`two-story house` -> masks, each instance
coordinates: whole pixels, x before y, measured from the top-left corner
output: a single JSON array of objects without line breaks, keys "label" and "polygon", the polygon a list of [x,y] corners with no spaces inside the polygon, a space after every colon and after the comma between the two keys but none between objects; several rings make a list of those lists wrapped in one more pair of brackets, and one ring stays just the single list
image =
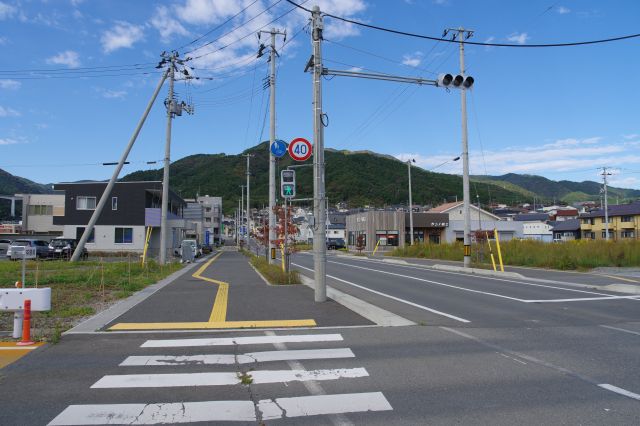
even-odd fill
[{"label": "two-story house", "polygon": [[[147,228],[151,226],[151,234],[149,244],[149,255],[157,256],[160,244],[161,207],[162,203],[162,181],[140,181],[138,182],[117,182],[114,186],[109,198],[86,244],[87,251],[119,252],[120,251],[141,253],[144,248]],[[55,190],[64,191],[64,216],[53,217],[54,224],[63,226],[63,237],[68,238],[80,239],[107,185],[107,182],[83,182],[81,183],[62,183],[53,185]],[[185,236],[185,230],[191,227],[183,217],[184,200],[170,189],[169,200],[167,246],[170,256]]]},{"label": "two-story house", "polygon": [[[640,232],[640,201],[629,204],[615,205],[610,205],[608,209],[608,227],[610,240],[616,240],[637,239]],[[605,213],[603,209],[599,209],[580,215],[580,227],[583,239],[606,239],[606,228]]]}]

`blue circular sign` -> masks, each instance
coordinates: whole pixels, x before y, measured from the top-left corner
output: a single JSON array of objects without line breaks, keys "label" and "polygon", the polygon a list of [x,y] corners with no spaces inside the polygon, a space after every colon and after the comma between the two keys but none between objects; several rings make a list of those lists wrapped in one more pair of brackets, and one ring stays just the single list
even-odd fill
[{"label": "blue circular sign", "polygon": [[279,158],[285,155],[287,151],[288,147],[286,142],[282,140],[276,139],[271,145],[270,149],[272,154],[276,157]]}]

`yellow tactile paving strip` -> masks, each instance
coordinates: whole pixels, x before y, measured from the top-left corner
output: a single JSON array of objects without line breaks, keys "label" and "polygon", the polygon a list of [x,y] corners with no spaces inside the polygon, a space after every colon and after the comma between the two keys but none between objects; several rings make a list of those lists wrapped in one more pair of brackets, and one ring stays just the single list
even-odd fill
[{"label": "yellow tactile paving strip", "polygon": [[16,361],[44,344],[45,343],[36,343],[32,345],[28,346],[17,346],[16,342],[0,342],[0,368],[3,368],[8,365]]},{"label": "yellow tactile paving strip", "polygon": [[132,330],[173,330],[196,329],[220,329],[243,328],[301,327],[312,327],[317,325],[314,319],[290,320],[238,321],[226,321],[226,316],[228,301],[228,295],[229,283],[202,276],[206,269],[224,253],[221,252],[215,256],[199,268],[192,276],[195,278],[218,285],[218,290],[214,302],[210,317],[208,322],[170,322],[140,323],[118,323],[108,329],[113,331]]}]

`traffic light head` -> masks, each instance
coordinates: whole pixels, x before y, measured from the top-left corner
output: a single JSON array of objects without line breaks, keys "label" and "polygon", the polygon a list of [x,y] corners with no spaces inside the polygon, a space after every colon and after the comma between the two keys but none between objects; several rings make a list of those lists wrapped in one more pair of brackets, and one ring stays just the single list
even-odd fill
[{"label": "traffic light head", "polygon": [[451,83],[454,77],[450,74],[442,74],[438,76],[437,85],[443,87],[448,87]]},{"label": "traffic light head", "polygon": [[281,196],[284,198],[294,198],[296,194],[295,170],[281,170]]},{"label": "traffic light head", "polygon": [[439,87],[451,88],[449,87],[464,89],[468,89],[472,87],[474,83],[474,78],[470,76],[466,76],[459,74],[454,76],[451,74],[441,74],[438,78],[436,84]]}]

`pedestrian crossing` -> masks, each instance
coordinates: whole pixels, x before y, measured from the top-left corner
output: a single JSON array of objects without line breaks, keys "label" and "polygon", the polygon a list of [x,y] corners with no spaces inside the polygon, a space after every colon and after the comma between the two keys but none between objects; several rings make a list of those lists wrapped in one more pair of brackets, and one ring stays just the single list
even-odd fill
[{"label": "pedestrian crossing", "polygon": [[[343,341],[342,334],[299,334],[277,335],[266,335],[212,338],[147,340],[139,348],[147,353],[149,347],[172,354],[133,354],[125,358],[117,367],[124,373],[105,375],[90,386],[90,392],[102,392],[106,389],[122,390],[133,389],[160,390],[201,387],[207,387],[207,396],[219,388],[218,395],[225,396],[228,385],[234,387],[260,385],[260,396],[269,396],[268,399],[217,400],[207,401],[147,401],[78,405],[70,405],[51,421],[48,425],[97,425],[130,424],[134,425],[173,424],[201,422],[249,422],[313,416],[343,416],[349,413],[389,411],[393,409],[382,392],[340,393],[326,394],[320,384],[369,377],[368,371],[364,367],[342,368],[305,369],[299,361],[309,360],[339,362],[357,357],[349,347],[317,348],[318,344]],[[311,395],[279,395],[283,387],[276,384],[288,385],[301,382]],[[242,351],[242,347],[249,345],[269,345],[277,350]],[[290,369],[270,369],[260,363],[285,361]],[[285,343],[312,344],[313,348],[287,349]],[[195,366],[208,371],[183,371]],[[234,353],[205,353],[209,351],[224,352],[224,347]],[[144,368],[154,368],[151,374],[145,373]],[[228,371],[234,364],[238,371]],[[176,355],[177,351],[189,352]],[[247,373],[238,374],[241,369]]]}]

